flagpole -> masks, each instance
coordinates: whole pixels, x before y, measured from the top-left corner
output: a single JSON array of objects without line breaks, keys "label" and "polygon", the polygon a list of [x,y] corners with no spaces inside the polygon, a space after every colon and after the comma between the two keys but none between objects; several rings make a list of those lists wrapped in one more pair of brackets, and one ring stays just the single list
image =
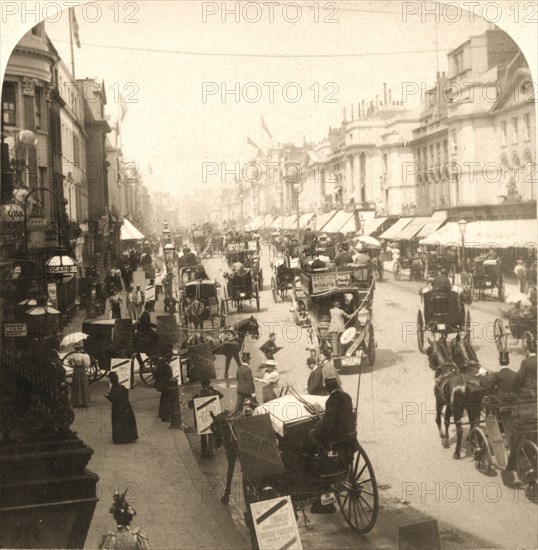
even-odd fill
[{"label": "flagpole", "polygon": [[71,63],[71,70],[73,83],[75,80],[75,69],[74,56],[73,35],[73,27],[72,29],[73,21],[73,16],[74,12],[72,10],[75,8],[69,8],[69,27],[70,41]]}]

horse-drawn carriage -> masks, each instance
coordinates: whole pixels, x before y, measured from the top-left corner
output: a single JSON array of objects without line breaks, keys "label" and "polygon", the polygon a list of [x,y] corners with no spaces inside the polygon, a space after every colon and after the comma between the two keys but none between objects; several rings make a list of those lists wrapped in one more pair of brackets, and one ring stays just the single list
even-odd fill
[{"label": "horse-drawn carriage", "polygon": [[493,291],[496,290],[499,301],[503,302],[505,294],[505,288],[504,277],[501,271],[500,261],[497,259],[485,259],[478,257],[472,264],[472,271],[474,283],[475,299],[484,299],[487,291],[489,291],[490,296],[493,296]]},{"label": "horse-drawn carriage", "polygon": [[424,353],[425,347],[425,340],[427,333],[431,333],[435,338],[435,335],[441,335],[447,337],[448,335],[470,330],[470,311],[466,311],[462,288],[455,286],[450,290],[438,290],[427,287],[420,291],[421,300],[424,305],[424,314],[420,308],[417,314],[417,334],[418,346],[421,353]]},{"label": "horse-drawn carriage", "polygon": [[393,264],[393,273],[394,279],[398,281],[401,280],[403,270],[409,270],[409,280],[414,281],[422,281],[424,276],[424,264],[421,252],[417,251],[416,247],[408,245],[403,241],[399,243],[399,254],[396,252]]},{"label": "horse-drawn carriage", "polygon": [[[315,450],[305,451],[302,445],[309,432],[323,418],[327,397],[298,394],[288,387],[289,393],[256,408],[251,418],[224,413],[215,418],[213,428],[218,440],[225,444],[229,463],[227,487],[223,502],[228,502],[236,457],[240,459],[243,475],[243,494],[247,510],[246,519],[252,535],[253,529],[251,504],[262,501],[289,495],[295,510],[305,512],[305,505],[313,503],[321,513],[337,504],[347,523],[358,533],[365,534],[372,530],[376,522],[379,508],[377,483],[372,465],[365,451],[358,441],[356,432],[348,434],[344,439],[327,444]],[[261,451],[262,455],[257,460],[256,453]],[[291,410],[295,411],[290,415],[285,412]]]},{"label": "horse-drawn carriage", "polygon": [[242,264],[246,269],[250,270],[254,282],[257,286],[259,291],[263,291],[263,271],[260,265],[261,248],[260,246],[259,239],[253,239],[246,242],[235,242],[227,244],[226,260],[230,269],[231,269],[234,263],[238,262]]},{"label": "horse-drawn carriage", "polygon": [[508,465],[508,459],[510,452],[510,443],[517,429],[522,432],[517,447],[513,449],[516,453],[515,464],[519,479],[522,484],[529,499],[536,500],[538,496],[538,453],[536,423],[529,420],[536,415],[536,398],[528,402],[516,402],[514,395],[507,399],[500,399],[496,396],[486,395],[482,400],[482,408],[484,415],[484,421],[478,426],[472,427],[469,438],[473,459],[478,470],[488,476],[496,475],[495,469],[505,470]]},{"label": "horse-drawn carriage", "polygon": [[188,327],[192,325],[196,328],[204,328],[204,321],[209,321],[212,328],[225,326],[225,314],[221,307],[220,288],[220,283],[208,280],[195,280],[186,283],[181,290],[180,299],[180,314],[184,327]]},{"label": "horse-drawn carriage", "polygon": [[508,296],[505,301],[510,304],[510,308],[505,310],[501,310],[502,318],[497,318],[494,323],[494,339],[499,352],[506,352],[508,349],[508,342],[510,334],[515,344],[520,340],[524,346],[525,341],[529,336],[536,338],[537,332],[536,305],[534,307],[526,295],[522,294]]},{"label": "horse-drawn carriage", "polygon": [[[370,367],[375,363],[375,345],[374,328],[372,322],[372,312],[375,282],[370,267],[365,265],[347,265],[342,267],[317,269],[310,273],[301,273],[301,284],[308,299],[307,305],[312,323],[311,345],[315,348],[331,350],[335,368],[360,366],[363,358],[367,356]],[[333,331],[330,312],[335,302],[339,302],[349,316],[345,329],[342,333]]]},{"label": "horse-drawn carriage", "polygon": [[271,280],[271,290],[274,302],[276,303],[279,299],[284,301],[287,297],[288,290],[293,290],[296,278],[300,270],[300,262],[299,258],[292,258],[286,257],[285,259],[277,261],[276,263],[271,263],[271,266],[273,273]]},{"label": "horse-drawn carriage", "polygon": [[247,269],[240,272],[234,272],[224,275],[227,281],[227,285],[224,293],[224,297],[221,302],[221,312],[229,313],[229,307],[228,303],[231,302],[236,307],[237,311],[243,311],[243,302],[247,301],[251,304],[253,299],[255,300],[257,311],[260,312],[260,298],[258,285],[254,279],[252,270]]},{"label": "horse-drawn carriage", "polygon": [[[86,372],[90,384],[101,379],[111,370],[113,359],[137,360],[139,367],[139,376],[145,384],[152,387],[154,385],[153,374],[156,368],[156,359],[168,348],[178,341],[178,333],[175,316],[171,315],[164,315],[157,318],[157,328],[154,333],[148,334],[137,333],[135,323],[129,319],[119,320],[88,320],[83,322],[82,332],[88,336],[84,341],[84,351],[90,356],[90,365]],[[63,357],[63,366],[69,369],[69,358],[74,352],[70,352]]]}]

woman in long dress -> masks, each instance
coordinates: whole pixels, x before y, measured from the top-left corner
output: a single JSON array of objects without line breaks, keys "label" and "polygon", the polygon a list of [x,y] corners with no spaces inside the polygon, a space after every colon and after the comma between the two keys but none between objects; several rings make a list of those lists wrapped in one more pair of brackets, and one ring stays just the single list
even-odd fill
[{"label": "woman in long dress", "polygon": [[79,342],[74,345],[75,352],[69,356],[68,364],[72,371],[71,398],[72,407],[87,407],[91,401],[89,389],[89,385],[86,371],[90,368],[91,362],[90,357],[83,350],[83,342]]},{"label": "woman in long dress", "polygon": [[114,444],[134,443],[138,438],[136,420],[128,396],[128,391],[124,386],[120,384],[118,376],[115,372],[110,372],[109,377],[111,384],[111,388],[108,394],[104,394],[107,399],[112,403],[112,410],[111,414],[112,424],[112,437]]},{"label": "woman in long dress", "polygon": [[111,319],[121,319],[121,304],[123,300],[119,294],[119,292],[115,289],[109,299],[110,304],[111,308]]}]

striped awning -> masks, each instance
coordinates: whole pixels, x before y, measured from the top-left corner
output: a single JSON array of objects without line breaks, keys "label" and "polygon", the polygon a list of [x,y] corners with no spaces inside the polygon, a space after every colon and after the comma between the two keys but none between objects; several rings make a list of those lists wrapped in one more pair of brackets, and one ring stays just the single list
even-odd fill
[{"label": "striped awning", "polygon": [[340,210],[336,212],[335,216],[330,219],[328,223],[327,223],[319,230],[326,233],[336,233],[340,232],[342,227],[347,223],[350,217],[353,217],[353,213],[350,213],[343,210]]},{"label": "striped awning", "polygon": [[426,238],[433,233],[439,229],[445,222],[447,218],[447,211],[438,211],[433,214],[429,220],[420,231],[417,235],[417,238],[421,239]]},{"label": "striped awning", "polygon": [[431,218],[425,217],[417,217],[412,220],[401,232],[392,239],[397,240],[402,240],[400,241],[408,240],[412,240]]},{"label": "striped awning", "polygon": [[318,214],[316,217],[315,229],[316,231],[320,231],[322,227],[328,223],[336,214],[338,210],[331,210],[333,211]]},{"label": "striped awning", "polygon": [[365,226],[364,235],[371,235],[381,228],[382,225],[386,222],[388,218],[386,217],[382,217],[380,218],[374,218],[365,222]]},{"label": "striped awning", "polygon": [[398,237],[399,233],[415,218],[401,218],[393,225],[378,237],[381,239],[389,240],[393,240]]}]

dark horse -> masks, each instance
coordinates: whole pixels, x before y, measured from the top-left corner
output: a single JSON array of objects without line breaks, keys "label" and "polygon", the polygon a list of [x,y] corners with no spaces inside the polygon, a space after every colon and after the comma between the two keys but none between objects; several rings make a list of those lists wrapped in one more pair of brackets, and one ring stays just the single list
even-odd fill
[{"label": "dark horse", "polygon": [[[232,330],[220,335],[217,339],[197,332],[188,339],[186,345],[194,345],[208,342],[214,355],[225,355],[225,379],[228,379],[228,371],[233,357],[239,367],[241,363],[240,358],[240,353],[243,348],[245,339],[247,334],[256,339],[259,339],[259,326],[257,320],[252,316],[238,322],[233,325]],[[231,336],[227,339],[227,333]]]},{"label": "dark horse", "polygon": [[[463,435],[462,418],[465,410],[467,413],[471,427],[475,426],[479,421],[480,417],[481,393],[481,387],[475,375],[463,373],[452,359],[452,355],[445,336],[436,342],[428,338],[430,345],[427,351],[430,367],[435,370],[435,380],[434,393],[436,401],[436,422],[445,448],[449,448],[449,437],[448,433],[451,417],[453,416],[457,432],[457,439],[454,455],[455,460],[460,458],[462,435]],[[441,418],[444,407],[445,432],[443,432],[441,425]]]},{"label": "dark horse", "polygon": [[240,413],[229,411],[225,411],[216,415],[212,415],[213,419],[212,429],[215,439],[215,445],[217,449],[224,445],[226,454],[228,467],[227,468],[227,475],[225,491],[221,499],[222,504],[228,504],[230,496],[235,464],[238,457],[238,452],[237,441],[231,425],[232,420],[239,417]]}]

